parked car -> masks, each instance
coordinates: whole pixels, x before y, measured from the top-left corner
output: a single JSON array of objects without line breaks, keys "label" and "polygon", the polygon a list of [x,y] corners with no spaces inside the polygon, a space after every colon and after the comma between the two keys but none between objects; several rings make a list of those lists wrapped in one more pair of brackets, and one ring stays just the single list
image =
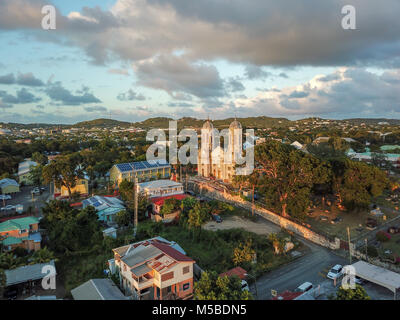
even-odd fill
[{"label": "parked car", "polygon": [[220,223],[222,222],[222,218],[218,215],[217,214],[213,214],[212,217],[215,222]]},{"label": "parked car", "polygon": [[13,198],[9,195],[0,195],[0,200],[10,200]]},{"label": "parked car", "polygon": [[343,219],[341,217],[337,217],[331,220],[332,225],[333,224],[336,224],[342,221]]},{"label": "parked car", "polygon": [[313,284],[310,282],[305,282],[294,290],[295,292],[299,292],[304,293],[312,289],[313,288]]},{"label": "parked car", "polygon": [[363,279],[357,276],[355,276],[355,283],[359,285],[362,285],[366,283],[367,282]]},{"label": "parked car", "polygon": [[370,229],[373,229],[377,227],[377,223],[378,224],[376,219],[371,218],[367,218],[366,223],[366,227]]},{"label": "parked car", "polygon": [[395,234],[400,233],[400,228],[396,227],[393,226],[393,227],[388,228],[388,233],[393,234]]},{"label": "parked car", "polygon": [[34,188],[31,192],[33,194],[40,194],[41,193],[39,188],[38,187]]},{"label": "parked car", "polygon": [[189,190],[185,192],[187,194],[194,197],[197,195],[192,191]]},{"label": "parked car", "polygon": [[43,192],[46,190],[46,187],[40,187],[40,191]]},{"label": "parked car", "polygon": [[327,275],[327,278],[332,279],[332,280],[337,279],[343,275],[343,266],[338,264],[331,268]]},{"label": "parked car", "polygon": [[1,208],[2,211],[6,211],[15,209],[16,207],[12,205],[8,205],[6,206]]},{"label": "parked car", "polygon": [[242,287],[242,291],[246,290],[249,291],[250,291],[249,288],[248,284],[246,280],[242,280],[241,283]]}]

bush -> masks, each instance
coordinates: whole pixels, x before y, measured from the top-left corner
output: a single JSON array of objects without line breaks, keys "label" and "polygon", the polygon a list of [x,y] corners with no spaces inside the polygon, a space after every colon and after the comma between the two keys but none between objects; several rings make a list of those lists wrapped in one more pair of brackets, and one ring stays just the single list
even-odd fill
[{"label": "bush", "polygon": [[376,247],[374,246],[368,246],[367,248],[367,252],[368,256],[373,257],[373,258],[378,257],[378,251]]},{"label": "bush", "polygon": [[376,235],[376,239],[381,242],[385,242],[390,241],[391,237],[391,235],[386,232],[382,231],[379,231]]}]

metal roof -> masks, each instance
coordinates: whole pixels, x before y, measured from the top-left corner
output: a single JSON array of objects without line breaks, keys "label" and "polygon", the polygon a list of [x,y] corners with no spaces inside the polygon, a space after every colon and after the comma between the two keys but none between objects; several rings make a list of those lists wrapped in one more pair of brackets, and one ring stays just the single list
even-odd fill
[{"label": "metal roof", "polygon": [[357,276],[366,280],[377,284],[381,286],[385,287],[395,293],[400,287],[400,274],[378,266],[373,265],[363,261],[359,261],[351,265],[355,268],[356,276]]},{"label": "metal roof", "polygon": [[17,284],[26,282],[32,280],[38,280],[44,278],[49,272],[42,272],[44,267],[50,265],[55,268],[54,259],[52,261],[45,263],[30,265],[23,266],[18,268],[4,271],[6,276],[6,286],[9,286]]},{"label": "metal roof", "polygon": [[139,277],[151,271],[152,269],[147,266],[146,264],[143,264],[139,266],[131,269],[131,273],[132,272],[138,277]]},{"label": "metal roof", "polygon": [[15,219],[11,219],[4,222],[0,223],[0,232],[10,231],[15,230],[20,230],[29,229],[30,225],[39,223],[39,219],[35,217],[31,216]]},{"label": "metal roof", "polygon": [[119,289],[112,280],[107,278],[103,279],[92,279],[77,287],[71,290],[71,293],[75,301],[76,300],[127,300],[129,297],[125,297]]}]

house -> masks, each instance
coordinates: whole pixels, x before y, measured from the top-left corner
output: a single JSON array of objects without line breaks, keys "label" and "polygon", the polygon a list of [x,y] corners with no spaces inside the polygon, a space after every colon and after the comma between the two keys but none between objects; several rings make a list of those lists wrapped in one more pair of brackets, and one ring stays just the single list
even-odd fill
[{"label": "house", "polygon": [[165,200],[170,199],[175,199],[181,201],[187,197],[187,195],[183,194],[177,194],[179,195],[174,195],[163,197],[158,197],[149,199],[152,203],[152,211],[151,218],[152,220],[157,222],[161,221],[166,223],[171,222],[179,216],[180,211],[173,212],[167,215],[161,215],[161,210],[164,204]]},{"label": "house", "polygon": [[156,180],[154,181],[144,182],[138,184],[138,192],[142,192],[150,198],[157,197],[162,197],[180,194],[184,194],[183,186],[181,183],[169,180]]},{"label": "house", "polygon": [[82,203],[83,209],[89,206],[93,206],[96,210],[100,221],[107,222],[113,222],[117,213],[123,210],[125,210],[125,206],[124,206],[122,201],[116,197],[107,197],[97,195],[90,198],[83,200]]},{"label": "house", "polygon": [[33,183],[30,177],[30,173],[31,167],[34,167],[38,165],[36,162],[32,161],[29,159],[24,159],[26,160],[20,163],[19,162],[18,171],[18,179],[20,184],[30,185],[34,184]]},{"label": "house", "polygon": [[103,231],[103,236],[106,237],[110,237],[116,239],[117,237],[117,229],[114,228],[114,227],[110,227],[104,230]]},{"label": "house", "polygon": [[165,161],[161,160],[152,160],[148,161],[135,162],[118,164],[117,164],[112,167],[109,172],[110,174],[110,181],[114,184],[118,186],[123,180],[127,180],[133,182],[137,178],[139,182],[154,180],[154,179],[169,178],[171,174],[171,167],[169,163]]},{"label": "house", "polygon": [[89,280],[81,285],[71,290],[71,294],[74,300],[127,300],[128,298],[124,296],[120,290],[117,286],[112,280],[108,278],[102,279],[93,279]]},{"label": "house", "polygon": [[21,218],[13,219],[9,219],[1,223],[0,224],[0,241],[5,249],[9,251],[17,247],[22,247],[29,251],[35,251],[41,249],[41,236],[38,230],[39,219],[35,217],[30,216]]},{"label": "house", "polygon": [[176,246],[162,238],[155,238],[113,249],[114,255],[114,262],[121,281],[121,287],[125,291],[125,295],[129,295],[138,300],[154,300],[187,299],[193,297],[193,266],[195,261],[180,251]]},{"label": "house", "polygon": [[[71,189],[71,195],[75,193],[77,193],[82,196],[88,195],[89,191],[88,180],[88,178],[84,177],[86,178],[77,178],[76,186],[72,188]],[[53,197],[56,198],[60,197],[62,198],[69,197],[68,189],[64,186],[61,186],[61,188],[59,188],[53,184],[54,191],[53,193]]]},{"label": "house", "polygon": [[19,186],[19,185],[15,180],[7,178],[0,180],[0,189],[2,194],[10,194],[15,193],[20,191]]},{"label": "house", "polygon": [[247,271],[244,269],[240,267],[236,267],[234,268],[229,270],[225,272],[220,274],[219,277],[229,276],[228,277],[234,276],[238,276],[240,280],[245,280],[247,276]]}]

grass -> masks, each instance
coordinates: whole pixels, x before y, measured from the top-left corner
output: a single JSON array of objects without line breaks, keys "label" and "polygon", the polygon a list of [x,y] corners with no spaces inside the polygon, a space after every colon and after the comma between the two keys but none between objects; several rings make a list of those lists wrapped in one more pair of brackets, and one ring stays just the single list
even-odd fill
[{"label": "grass", "polygon": [[[378,251],[381,257],[385,257],[387,258],[391,256],[396,256],[396,257],[400,256],[400,234],[391,234],[391,240],[390,240],[386,242],[382,242],[382,245],[380,249],[378,249]],[[389,251],[393,252],[389,255],[385,254],[386,249],[387,250],[391,250]]]}]

